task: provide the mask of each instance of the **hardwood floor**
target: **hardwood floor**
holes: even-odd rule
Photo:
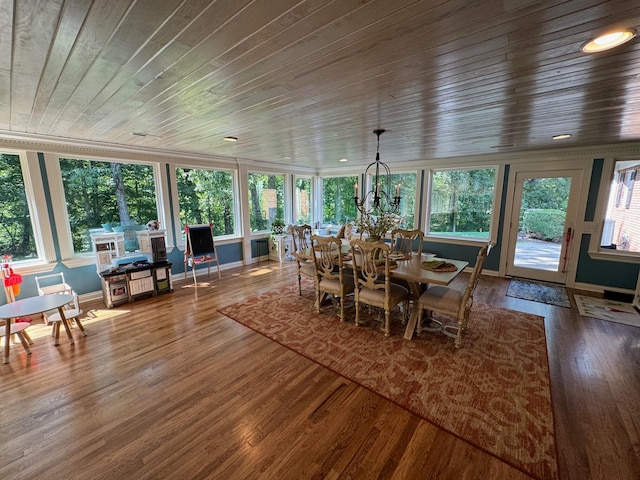
[[[28,329],[34,341],[30,357],[17,345],[12,348],[11,363],[0,367],[0,479],[227,479],[252,478],[295,479],[326,478],[453,479],[528,479],[526,475],[374,394],[217,313],[216,308],[295,281],[293,265],[270,263],[224,271],[222,281],[204,276],[197,290],[191,283],[176,282],[174,293],[106,310],[101,302],[83,303],[88,337],[82,338],[74,327],[75,346],[62,339],[60,346],[54,348],[49,329],[36,322]],[[545,316],[561,480],[626,480],[640,478],[640,329],[581,317],[575,310],[505,297],[508,280],[482,276],[475,300]]]

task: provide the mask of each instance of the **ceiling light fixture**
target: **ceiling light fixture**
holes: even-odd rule
[[[599,36],[582,45],[581,50],[585,53],[594,53],[604,51],[626,43],[636,36],[636,31],[633,29],[622,29]]]
[[[560,135],[555,135],[551,138],[554,140],[560,140],[569,138],[573,135],[569,134],[558,134]]]
[[[365,216],[372,215],[376,216],[397,213],[399,209],[401,197],[400,184],[396,184],[392,195],[392,179],[389,167],[384,163],[380,161],[379,147],[380,135],[386,131],[383,129],[377,129],[372,132],[377,136],[377,148],[375,161],[368,165],[364,173],[365,182],[369,175],[371,175],[371,190],[364,195],[360,200],[358,196],[358,186],[357,181],[354,185],[354,202],[359,211]]]
[[[222,139],[229,142],[237,142],[238,140],[238,138],[233,136],[226,136]]]
[[[346,158],[341,158],[340,157],[339,162],[345,163],[343,162],[348,162],[348,159]]]

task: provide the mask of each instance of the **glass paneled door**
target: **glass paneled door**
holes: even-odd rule
[[[514,186],[513,200],[508,239],[507,266],[506,275],[565,284],[569,263],[577,210],[577,198],[576,191],[580,188],[582,171],[578,170],[566,170],[549,172],[516,172]]]

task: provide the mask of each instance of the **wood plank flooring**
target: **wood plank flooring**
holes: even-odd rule
[[[35,342],[28,357],[19,344],[12,347],[11,364],[0,366],[0,479],[300,479],[333,478],[524,480],[530,477],[359,386],[217,313],[216,308],[295,281],[293,264],[266,263],[223,271],[223,281],[201,275],[198,289],[189,282],[176,282],[174,293],[107,310],[100,302],[84,303],[86,339],[74,328],[75,346],[63,338],[55,348],[49,330],[36,322],[28,329]],[[482,276],[475,300],[545,316],[561,480],[627,480],[640,478],[640,329],[581,317],[575,310],[505,297],[508,280]]]

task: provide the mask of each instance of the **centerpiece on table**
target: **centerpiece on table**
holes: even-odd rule
[[[396,214],[388,212],[381,212],[376,215],[374,212],[363,213],[356,221],[356,224],[360,232],[366,232],[368,236],[369,241],[379,241],[385,237],[386,233],[397,225],[398,221],[398,217]]]

